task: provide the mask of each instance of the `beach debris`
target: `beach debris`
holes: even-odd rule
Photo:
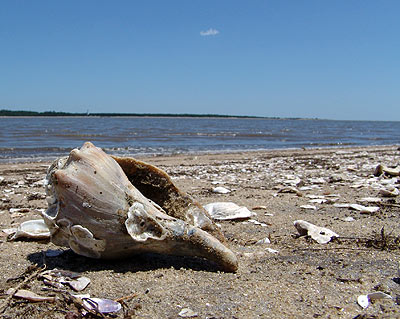
[[[110,299],[100,298],[90,297],[92,298],[82,298],[82,306],[88,311],[94,311],[101,314],[112,313],[120,311],[122,307],[120,303]]]
[[[264,223],[258,221],[254,219],[249,219],[248,221],[249,223],[253,223],[254,225],[258,225],[262,227],[267,227],[268,225]]]
[[[179,312],[178,316],[180,317],[187,318],[196,317],[199,315],[191,309],[189,308],[184,308]]]
[[[265,250],[271,253],[275,254],[279,253],[279,251],[271,248],[270,247],[266,247],[268,248],[265,248]]]
[[[399,189],[393,187],[390,189],[381,189],[379,192],[380,195],[384,197],[397,197],[400,193]]]
[[[300,208],[308,210],[316,210],[317,208],[316,206],[312,205],[301,205]]]
[[[45,284],[59,288],[63,287],[63,285],[67,285],[71,287],[74,291],[81,291],[85,289],[90,283],[90,279],[77,273],[69,271],[54,269],[48,270],[41,273],[40,275],[44,280]]]
[[[364,203],[377,203],[382,202],[382,199],[378,197],[364,197],[356,200],[359,202]]]
[[[296,228],[301,236],[305,236],[307,235],[309,236],[316,241],[321,244],[325,244],[332,240],[331,239],[335,237],[339,237],[340,236],[331,230],[323,227],[320,227],[303,220],[297,220],[293,222],[295,227]]]
[[[213,194],[214,193],[221,194],[226,194],[231,192],[232,191],[224,187],[220,186],[218,187],[216,187],[212,189]]]
[[[257,215],[256,213],[251,211],[247,208],[243,206],[240,206],[232,202],[215,202],[204,205],[205,209],[214,220],[228,220],[243,219],[247,219]]]
[[[311,203],[322,204],[328,202],[328,199],[321,199],[318,198],[314,199],[310,199],[309,202]]]
[[[267,207],[263,205],[259,205],[261,206],[256,206],[252,207],[252,210],[267,210]]]
[[[49,206],[43,217],[51,232],[51,241],[56,245],[70,247],[75,253],[92,258],[122,258],[145,252],[151,252],[202,257],[213,261],[225,271],[237,271],[237,257],[218,238],[223,240],[223,235],[203,207],[177,188],[165,172],[149,164],[130,158],[111,157],[88,141],[81,148],[72,150],[69,156],[56,160],[48,169],[46,192]]]
[[[342,219],[342,220],[346,222],[351,222],[355,220],[353,217],[349,216],[345,217]]]
[[[361,213],[374,213],[378,211],[379,211],[379,207],[373,206],[369,206],[369,207],[358,204],[342,203],[336,203],[332,206],[339,208],[348,208],[359,211]]]
[[[295,193],[297,196],[302,197],[303,195],[298,189],[292,186],[288,186],[286,187],[280,188],[277,192],[277,194],[282,193]]]
[[[16,227],[14,227],[10,228],[2,229],[2,232],[7,236],[9,236],[16,233],[17,229]]]
[[[311,178],[308,180],[310,184],[325,184],[327,182],[323,177],[319,177],[317,178]]]
[[[24,213],[29,212],[29,208],[10,208],[9,211],[11,214],[16,213]]]
[[[368,207],[358,204],[351,204],[350,203],[349,208],[359,211],[361,213],[374,213],[378,211],[379,211],[379,207]]]
[[[333,206],[339,208],[350,208],[350,205],[352,204],[346,203],[334,203]]]
[[[12,293],[12,297],[19,298],[33,302],[45,302],[43,301],[51,302],[55,302],[57,298],[53,296],[42,296],[35,293],[29,290],[21,289],[15,291],[14,288],[9,288],[6,293],[10,296]]]
[[[10,240],[14,240],[20,238],[39,239],[37,240],[48,239],[50,238],[50,231],[46,224],[45,224],[43,219],[38,219],[40,220],[32,220],[26,221],[20,224],[18,228],[16,229],[15,233],[10,239]]]
[[[264,238],[259,240],[255,243],[257,245],[270,244],[271,242],[269,238],[267,237]]]
[[[362,295],[358,296],[357,301],[358,304],[364,309],[366,309],[369,305],[370,301],[382,299],[391,299],[393,298],[389,295],[383,292],[377,291],[378,292],[374,292],[364,295]]]
[[[284,184],[294,186],[298,186],[302,184],[300,177],[293,175],[286,175],[285,177],[286,179],[280,181]]]
[[[380,164],[375,168],[375,170],[373,174],[376,176],[379,176],[383,174],[386,174],[392,176],[400,176],[400,169],[396,168],[390,168],[384,165]]]

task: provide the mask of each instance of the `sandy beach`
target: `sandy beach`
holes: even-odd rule
[[[45,252],[61,249],[48,241],[21,239],[10,242],[8,233],[3,231],[18,226],[24,221],[40,218],[40,211],[47,208],[43,181],[49,163],[0,164],[0,318],[80,318],[80,308],[66,299],[63,291],[45,285],[39,275],[39,267],[56,268],[80,273],[92,281],[83,292],[95,297],[122,300],[124,310],[112,315],[117,318],[326,318],[400,318],[400,276],[399,272],[400,232],[399,228],[400,204],[400,177],[386,172],[375,172],[378,164],[396,170],[400,165],[400,151],[397,145],[367,147],[323,149],[305,149],[201,155],[185,155],[139,158],[162,169],[170,175],[176,185],[203,205],[214,202],[233,202],[257,213],[250,220],[218,221],[229,247],[239,258],[239,269],[235,274],[218,271],[212,263],[198,258],[146,255],[118,261],[99,261],[80,256],[65,247],[62,254],[52,257]],[[293,224],[295,220],[303,220],[318,226],[326,227],[340,236],[325,244],[320,244],[308,236],[300,236]],[[10,288],[26,289],[43,296],[57,296],[54,302],[30,302],[23,299],[9,298],[6,292]],[[381,291],[392,298],[372,300],[365,310],[357,302],[358,296]],[[218,186],[230,190],[225,195],[212,191]],[[87,314],[86,318],[95,318],[95,314]]]

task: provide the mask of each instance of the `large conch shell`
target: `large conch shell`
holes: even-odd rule
[[[50,230],[52,242],[57,245],[69,247],[78,254],[94,258],[121,258],[144,252],[152,252],[165,254],[195,256],[202,257],[213,261],[226,271],[237,271],[237,259],[233,252],[221,243],[223,236],[204,209],[176,187],[166,173],[152,165],[129,158],[111,157],[88,141],[81,148],[72,150],[69,156],[56,160],[48,170],[46,187],[48,208],[43,217]]]

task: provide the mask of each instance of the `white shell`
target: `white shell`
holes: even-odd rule
[[[50,231],[43,219],[39,219],[41,220],[32,220],[26,221],[20,224],[15,233],[10,240],[14,240],[18,238],[22,238],[43,239],[49,239],[50,237]]]
[[[220,187],[217,187],[213,188],[212,192],[215,193],[222,194],[226,194],[231,192],[230,190],[224,187],[218,186]]]
[[[75,253],[92,258],[122,258],[144,252],[149,252],[203,257],[214,261],[225,270],[234,272],[237,268],[237,257],[210,233],[222,235],[203,208],[192,201],[175,187],[166,173],[148,164],[129,158],[113,158],[87,141],[81,148],[72,150],[68,158],[62,158],[54,162],[48,170],[46,188],[48,208],[43,217],[50,230],[52,242],[56,245],[70,247]],[[120,164],[137,180],[131,182]],[[163,202],[163,207],[156,203],[157,199]],[[139,186],[144,193],[131,183]],[[148,198],[144,194],[150,195],[155,197]],[[173,217],[179,214],[179,218]]]
[[[359,295],[357,299],[357,303],[364,309],[366,309],[369,305],[369,300],[367,295]]]
[[[378,211],[379,211],[379,207],[367,207],[362,205],[356,204],[350,204],[350,208],[360,211],[360,213],[374,213]]]
[[[215,203],[210,203],[204,206],[204,207],[213,219],[218,220],[227,220],[242,219],[246,219],[252,217],[256,215],[256,213],[252,212],[243,206],[239,206],[232,202],[213,202]]]
[[[314,225],[306,221],[302,220],[295,220],[294,225],[298,231],[300,235],[308,235],[313,239],[319,243],[321,244],[325,244],[329,242],[333,237],[339,237],[339,235],[332,231],[332,230]]]
[[[362,295],[358,296],[357,301],[358,304],[364,309],[368,307],[371,300],[388,299],[392,299],[392,297],[384,292],[376,291],[377,292],[373,292],[366,295]]]

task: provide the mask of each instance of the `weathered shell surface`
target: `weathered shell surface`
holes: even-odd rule
[[[222,235],[203,209],[186,195],[174,186],[167,174],[148,164],[128,158],[113,158],[87,141],[80,150],[76,149],[72,150],[68,158],[62,158],[53,163],[49,169],[47,177],[47,199],[49,206],[43,217],[51,232],[51,241],[57,245],[70,247],[75,253],[94,258],[120,258],[143,252],[152,252],[179,255],[187,255],[203,257],[214,261],[227,271],[237,270],[237,257],[217,239],[213,235],[222,239]],[[204,230],[210,231],[212,235]]]

